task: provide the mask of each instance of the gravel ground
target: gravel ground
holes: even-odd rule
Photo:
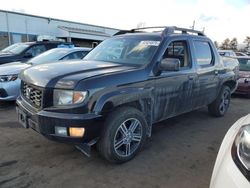
[[[127,163],[120,165],[116,165],[110,164],[101,158],[94,149],[91,158],[86,157],[72,146],[47,140],[42,136],[31,130],[22,128],[17,122],[14,103],[0,103],[0,187],[85,187],[89,188],[96,187],[112,188],[121,187],[166,188],[208,188],[213,167],[220,144],[226,132],[229,128],[236,120],[250,112],[250,100],[244,98],[234,97],[229,110],[225,117],[221,118],[216,118],[209,116],[205,108],[173,118],[160,123],[154,126],[152,136],[147,142],[144,148],[135,159]]]

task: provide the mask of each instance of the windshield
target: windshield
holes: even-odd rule
[[[67,54],[68,54],[69,50],[68,49],[60,48],[54,48],[56,49],[52,49],[41,54],[31,59],[26,63],[28,63],[36,65],[38,64],[49,63],[54,61],[58,61],[59,60]]]
[[[240,71],[250,71],[250,59],[238,59],[239,61],[239,67]]]
[[[84,59],[90,60],[103,61],[107,61],[122,64],[126,64],[143,65],[148,64],[151,60],[156,50],[160,43],[160,39],[156,41],[155,37],[136,37],[138,38],[132,37],[118,37],[120,38],[115,38],[109,39],[104,41],[91,51]]]
[[[24,43],[18,43],[14,44],[0,51],[6,53],[19,54],[27,48],[29,47],[29,45]]]

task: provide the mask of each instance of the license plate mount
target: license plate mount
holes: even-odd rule
[[[21,125],[25,128],[27,128],[25,129],[29,128],[28,119],[27,115],[19,109],[17,107],[18,120]]]

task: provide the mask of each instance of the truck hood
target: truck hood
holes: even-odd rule
[[[12,63],[11,63],[0,65],[0,75],[10,75],[19,74],[22,70],[31,66],[32,65],[24,63],[18,62],[14,62]]]
[[[95,61],[80,60],[76,61],[71,61],[59,62],[48,64],[39,65],[26,69],[20,73],[19,77],[25,82],[33,84],[40,87],[60,88],[69,89],[73,89],[79,81],[88,78],[104,74],[111,73],[119,71],[127,70],[135,67],[130,66],[126,66],[119,64],[107,62]],[[73,75],[74,79],[70,79]]]

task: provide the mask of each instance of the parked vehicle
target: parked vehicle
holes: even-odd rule
[[[219,55],[223,56],[234,57],[236,56],[235,52],[232,50],[218,50]]]
[[[36,42],[33,42],[17,43],[10,46],[0,51],[0,65],[2,64],[19,61],[24,62],[25,62],[34,57],[50,49],[55,48],[61,45],[65,45],[67,46],[72,45],[71,43],[67,43],[59,41],[40,41]]]
[[[236,122],[229,130],[225,136],[222,143],[217,157],[212,176],[210,184],[210,188],[250,188],[250,125],[250,115],[246,115],[248,116],[243,117]]]
[[[229,107],[231,94],[237,86],[236,77],[234,71],[225,71],[225,67],[212,42],[202,32],[174,27],[162,27],[163,31],[159,32],[159,28],[152,28],[136,29],[124,32],[120,32],[115,36],[102,42],[87,55],[83,61],[57,63],[32,67],[23,71],[20,75],[22,81],[21,88],[21,95],[17,100],[17,110],[20,123],[26,128],[31,128],[50,139],[74,144],[78,149],[89,155],[91,146],[96,143],[99,151],[104,158],[111,162],[119,163],[128,161],[134,157],[142,147],[147,137],[151,136],[151,129],[153,124],[171,117],[208,105],[208,109],[211,114],[218,117],[224,115]],[[148,33],[146,29],[156,29],[156,31]]]
[[[236,56],[248,56],[246,53],[240,52],[235,52]]]
[[[25,63],[21,62],[15,62],[2,65],[0,65],[0,101],[9,101],[16,100],[20,93],[20,86],[21,82],[19,78],[18,79],[18,74],[24,69],[34,65],[38,65],[46,63],[50,63],[58,61],[76,59],[82,59],[90,50],[90,48],[81,48],[77,47],[75,48],[55,48],[47,51],[31,59]]]
[[[247,96],[250,97],[250,57],[238,57],[239,65],[239,77],[240,77],[238,81],[238,86],[235,92],[237,94],[242,94]]]

